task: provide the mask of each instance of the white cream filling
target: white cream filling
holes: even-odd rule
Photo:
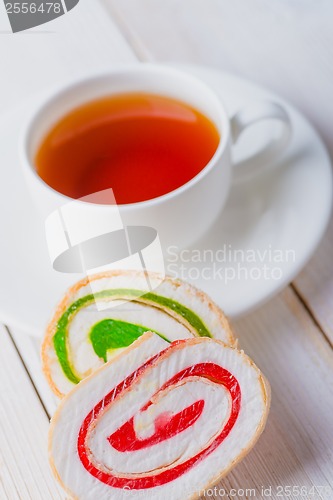
[[[174,349],[171,355],[162,359],[142,377],[133,389],[125,392],[114,404],[108,413],[99,422],[95,433],[92,437],[93,452],[101,463],[123,471],[127,465],[127,460],[132,460],[133,469],[128,472],[145,470],[155,463],[158,467],[175,457],[173,446],[184,456],[188,456],[185,443],[189,443],[193,453],[207,442],[221,426],[221,422],[226,414],[226,406],[214,407],[220,401],[226,401],[225,393],[218,392],[208,383],[188,380],[189,387],[195,388],[195,393],[190,389],[186,394],[174,389],[159,401],[159,410],[175,411],[193,400],[191,396],[198,397],[203,394],[209,410],[202,415],[193,426],[172,439],[151,447],[144,451],[147,456],[141,465],[137,452],[125,452],[122,464],[118,452],[115,463],[112,450],[105,437],[135,415],[139,414],[142,407],[175,373],[194,364],[208,362],[215,363],[231,372],[237,379],[241,389],[241,407],[236,423],[222,444],[182,476],[161,486],[140,490],[124,490],[108,486],[87,472],[82,465],[77,452],[77,441],[80,428],[85,418],[100,400],[155,352],[166,345],[159,337],[148,335],[139,340],[111,363],[103,366],[94,376],[84,381],[67,396],[57,413],[52,428],[52,437],[50,443],[50,450],[57,471],[64,483],[74,495],[83,500],[107,499],[164,500],[168,498],[175,500],[183,500],[189,498],[225,472],[249,446],[259,430],[267,410],[267,404],[259,371],[242,352],[220,345],[208,339],[196,340],[194,344],[185,344]],[[149,425],[149,417],[144,426]]]
[[[147,437],[155,432],[154,420],[161,414],[172,411],[174,415],[201,399],[205,401],[204,409],[196,422],[184,431],[150,447],[128,452],[119,452],[111,446],[107,438],[119,428],[115,424],[120,421],[119,417],[123,412],[123,405],[129,405],[134,396],[125,397],[121,404],[115,404],[101,417],[93,431],[87,444],[92,453],[94,464],[102,464],[110,470],[121,474],[128,473],[144,473],[170,466],[174,466],[194,456],[207,446],[217,433],[222,429],[230,411],[230,399],[226,390],[223,386],[195,377],[186,382],[162,393],[156,402],[147,411],[137,413],[135,420],[135,429],[141,438]],[[135,405],[139,397],[142,407],[147,401],[147,396],[143,391],[136,393]],[[149,384],[149,376],[147,376],[142,384]],[[128,411],[135,410],[130,407]],[[153,374],[158,377],[158,373]]]
[[[147,327],[147,330],[153,330],[164,336],[171,341],[178,339],[183,339],[193,337],[188,329],[174,318],[170,316],[163,311],[156,308],[135,302],[121,303],[121,301],[114,301],[114,307],[109,310],[97,311],[94,304],[80,309],[68,326],[68,343],[71,363],[74,367],[76,373],[82,378],[90,371],[95,369],[104,362],[97,357],[89,337],[90,332],[94,325],[105,319],[113,319],[135,324],[141,326]]]

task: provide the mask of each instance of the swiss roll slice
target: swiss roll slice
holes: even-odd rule
[[[256,366],[244,353],[217,340],[205,337],[175,341],[170,344],[154,333],[148,332],[85,379],[63,399],[51,422],[49,437],[49,453],[51,465],[56,477],[70,495],[81,500],[109,499],[158,500],[184,500],[197,498],[216,483],[249,452],[264,428],[270,404],[270,391],[269,384]]]
[[[122,349],[126,348],[146,331],[152,331],[167,342],[194,337],[208,337],[220,340],[232,346],[235,342],[228,321],[220,309],[212,302],[208,296],[194,287],[184,282],[167,277],[161,282],[160,276],[149,273],[150,290],[147,286],[147,274],[133,271],[112,271],[82,280],[69,289],[57,308],[55,313],[47,328],[42,347],[42,357],[43,369],[50,386],[56,395],[60,397],[64,395],[83,379],[90,374]]]

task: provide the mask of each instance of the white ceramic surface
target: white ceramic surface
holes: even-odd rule
[[[265,301],[290,282],[313,253],[325,230],[330,215],[332,199],[332,183],[330,162],[323,144],[313,129],[299,113],[274,95],[242,79],[208,69],[186,67],[188,71],[203,79],[220,95],[230,116],[242,106],[263,98],[277,100],[285,104],[290,114],[294,133],[290,146],[280,161],[265,173],[250,180],[237,183],[232,186],[228,202],[217,223],[187,251],[176,258],[174,249],[169,254],[170,260],[166,263],[169,273],[180,272],[194,284],[208,292],[229,316],[236,316],[252,309]],[[33,335],[40,335],[53,309],[66,287],[78,279],[81,275],[67,275],[55,272],[50,266],[44,235],[43,222],[31,201],[22,177],[18,163],[17,144],[18,131],[23,119],[40,98],[29,102],[26,108],[22,105],[14,112],[2,118],[0,126],[0,148],[2,172],[0,190],[0,232],[1,236],[0,255],[0,319],[10,325],[17,326]],[[259,148],[274,132],[274,126],[260,125],[252,128],[240,141],[235,152],[236,162],[255,152],[252,144]],[[218,256],[218,262],[211,256]],[[191,256],[193,261],[187,262]]]
[[[146,92],[170,97],[189,104],[204,113],[215,125],[220,135],[220,141],[214,154],[206,166],[193,178],[175,190],[153,199],[119,206],[85,203],[81,199],[70,205],[76,212],[75,222],[76,230],[80,227],[80,243],[90,238],[119,228],[119,215],[125,225],[148,226],[157,230],[163,248],[176,244],[181,248],[185,248],[196,240],[196,234],[203,234],[217,218],[226,201],[229,192],[231,176],[251,175],[252,171],[267,165],[287,146],[290,135],[290,124],[288,116],[282,108],[271,102],[251,102],[249,106],[239,108],[230,122],[221,101],[215,93],[199,79],[169,66],[147,63],[118,66],[109,72],[75,81],[50,92],[48,97],[40,101],[22,128],[22,139],[19,143],[20,160],[25,177],[34,201],[45,219],[56,209],[62,209],[73,200],[56,191],[48,185],[37,175],[34,163],[34,158],[43,139],[51,127],[64,115],[77,106],[100,97],[127,92]],[[282,130],[277,138],[274,133],[270,144],[263,148],[250,162],[246,159],[236,168],[232,169],[231,158],[232,144],[237,142],[244,131],[253,124],[268,119],[278,120]],[[58,247],[61,237],[55,230],[51,238]],[[210,194],[205,197],[200,196],[203,191]],[[67,228],[67,232],[71,241],[71,231]],[[150,180],[142,178],[142,183]]]

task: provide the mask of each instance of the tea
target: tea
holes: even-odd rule
[[[215,125],[199,111],[180,101],[152,94],[135,93],[110,96],[87,103],[68,113],[52,128],[44,139],[36,155],[35,163],[38,174],[46,183],[59,192],[75,199],[112,187],[118,205],[144,201],[158,197],[179,188],[194,177],[205,167],[216,151],[220,137]]]

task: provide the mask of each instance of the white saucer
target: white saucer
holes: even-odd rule
[[[271,93],[247,81],[224,73],[203,68],[185,66],[187,70],[210,84],[221,97],[230,115],[241,106],[254,100],[269,98],[280,101],[288,108],[292,121],[294,133],[290,147],[275,167],[250,181],[233,185],[227,205],[217,223],[190,249],[180,255],[172,254],[166,264],[170,275],[177,271],[198,287],[204,290],[232,317],[245,313],[266,301],[291,281],[309,259],[323,235],[330,217],[332,201],[332,178],[329,157],[317,133],[301,114],[284,101]],[[49,261],[44,235],[43,223],[33,205],[23,179],[18,161],[17,145],[19,129],[27,111],[38,102],[37,96],[27,104],[2,117],[0,123],[0,156],[1,160],[0,191],[0,320],[10,326],[17,327],[33,335],[40,336],[57,302],[68,286],[82,276],[61,274],[53,270]],[[265,129],[257,127],[238,145],[236,153],[237,158],[243,157],[255,142],[261,141],[271,133],[267,124]]]

